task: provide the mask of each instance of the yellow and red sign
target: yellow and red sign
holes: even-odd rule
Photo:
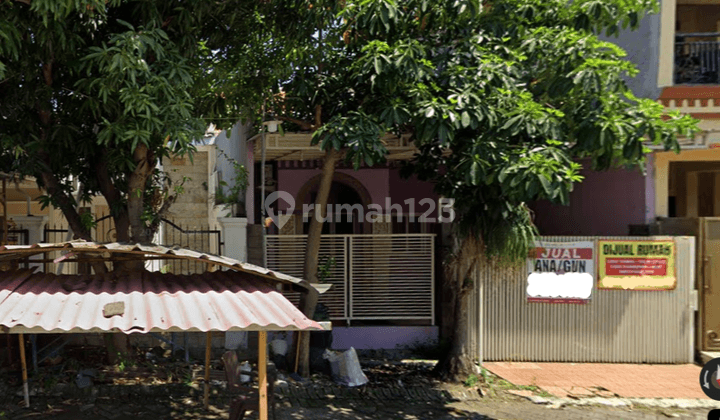
[[[673,240],[663,241],[617,241],[598,241],[598,289],[652,290],[671,290],[675,288],[677,282],[675,268],[675,245]]]

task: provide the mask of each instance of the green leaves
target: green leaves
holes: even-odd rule
[[[351,163],[356,170],[363,165],[371,166],[384,162],[387,151],[382,139],[385,133],[385,128],[368,115],[358,112],[350,112],[347,117],[336,116],[314,133],[313,138],[313,144],[319,144],[323,150],[333,149],[338,150],[345,150],[345,157],[347,162]]]
[[[535,232],[525,203],[544,199],[567,205],[574,184],[582,180],[577,159],[586,158],[588,166],[600,170],[619,164],[642,165],[647,138],[673,149],[677,148],[677,136],[693,133],[693,121],[679,116],[663,117],[662,106],[633,98],[624,81],[638,73],[620,48],[597,38],[596,33],[616,34],[621,27],[635,27],[643,15],[656,6],[653,1],[589,0],[568,3],[560,0],[493,0],[491,9],[483,11],[476,2],[411,2],[392,19],[379,11],[387,2],[369,1],[353,4],[343,17],[347,19],[343,29],[357,35],[349,45],[354,55],[349,76],[342,85],[358,94],[357,110],[396,130],[411,133],[420,152],[405,171],[435,182],[439,193],[456,201],[462,227],[483,239],[489,253],[522,258]],[[458,24],[447,20],[452,11]]]

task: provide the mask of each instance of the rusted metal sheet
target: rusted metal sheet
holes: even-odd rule
[[[162,257],[168,259],[185,259],[205,262],[209,264],[264,277],[272,280],[299,285],[306,288],[311,287],[307,281],[275,271],[222,256],[198,252],[175,247],[171,248],[159,245],[148,245],[117,243],[99,243],[78,240],[66,242],[49,244],[45,243],[30,245],[10,245],[0,246],[0,262],[22,258],[53,251],[66,251],[66,252],[102,255],[108,257],[109,253],[118,254],[129,254],[141,259],[145,257]]]
[[[693,363],[693,322],[695,306],[693,288],[695,273],[695,237],[543,237],[538,240],[562,242],[595,241],[604,239],[629,240],[672,239],[676,244],[677,288],[667,291],[599,290],[594,287],[590,302],[585,305],[533,303],[526,300],[526,266],[514,267],[485,264],[476,271],[471,307],[479,316],[471,314],[468,325],[472,350],[479,360],[570,362]]]
[[[323,326],[307,318],[280,293],[266,281],[242,272],[220,271],[185,276],[152,272],[125,273],[115,272],[99,275],[58,275],[25,271],[0,272],[0,325],[10,332],[89,332],[112,331],[128,333],[141,333],[167,331],[301,330],[322,330]]]

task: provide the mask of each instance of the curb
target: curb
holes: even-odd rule
[[[608,398],[596,397],[576,399],[566,398],[548,398],[537,396],[527,396],[524,397],[537,404],[541,404],[546,405],[550,408],[559,408],[563,406],[576,406],[599,405],[614,407],[630,407],[635,405],[662,408],[681,408],[685,409],[704,408],[720,408],[720,401],[701,399],[684,399],[662,398]]]

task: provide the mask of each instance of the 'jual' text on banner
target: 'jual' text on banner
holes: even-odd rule
[[[676,285],[675,258],[675,245],[673,240],[654,241],[652,240],[644,241],[611,240],[598,242],[599,264],[599,274],[598,289],[652,290],[673,290]]]
[[[526,295],[528,302],[555,303],[566,303],[583,304],[588,302],[591,296],[594,283],[595,265],[595,255],[594,242],[536,242],[527,261],[527,267],[528,273]]]

